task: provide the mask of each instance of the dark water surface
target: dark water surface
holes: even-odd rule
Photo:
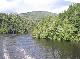
[[[67,42],[63,42],[53,41],[55,42],[50,41],[46,41],[33,39],[30,35],[0,35],[0,59],[80,59],[80,43],[75,43]]]

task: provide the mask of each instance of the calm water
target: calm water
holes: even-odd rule
[[[64,42],[60,42],[56,41],[52,42],[53,41],[46,41],[33,39],[30,35],[1,35],[0,38],[0,59],[80,59],[80,43],[76,43]]]

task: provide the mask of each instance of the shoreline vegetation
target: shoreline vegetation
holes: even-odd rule
[[[56,14],[48,12],[43,12],[39,11],[38,13],[38,11],[34,12],[31,12],[19,14],[12,14],[0,13],[0,34],[26,34],[31,33],[33,37],[37,38],[38,39],[54,40],[65,41],[80,41],[80,3],[75,3],[71,5],[70,5],[67,11],[65,11],[62,13]]]
[[[46,39],[51,40],[66,41],[80,41],[80,3],[76,3],[78,4],[73,4],[69,6],[68,10],[63,12],[64,13],[60,13],[53,18],[52,17],[48,17],[38,23],[36,27],[35,27],[33,32],[33,36],[39,39]]]

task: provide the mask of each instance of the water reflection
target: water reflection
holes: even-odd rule
[[[28,58],[35,59],[80,59],[80,43],[72,42],[66,42],[62,41],[64,42],[55,41],[51,41],[47,40],[49,41],[44,40],[34,39],[29,35],[4,35],[0,36],[0,58],[2,59],[6,59],[2,57],[5,55],[5,56],[9,55],[8,56],[7,58],[12,59],[30,59]]]
[[[65,42],[53,41],[54,42],[50,41],[47,41],[43,40],[45,41],[41,40],[39,41],[37,42],[39,42],[43,45],[44,45],[45,48],[49,50],[50,50],[50,51],[54,57],[56,59],[80,59],[80,43],[78,42],[79,43],[75,42]]]

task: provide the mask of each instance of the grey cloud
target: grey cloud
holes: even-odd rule
[[[17,13],[15,11],[17,10],[14,8],[4,8],[0,10],[0,13]]]
[[[9,2],[15,1],[16,0],[5,0]]]
[[[0,11],[1,12],[10,12],[8,13],[15,12],[13,13],[18,12],[20,12],[18,11],[23,12],[27,12],[32,10],[33,11],[37,10],[39,9],[35,9],[31,6],[27,4],[25,4],[23,0],[22,0],[19,2],[18,3],[16,7],[9,8],[5,8],[1,10]],[[60,9],[62,7],[68,6],[72,3],[71,2],[63,0],[56,0],[56,2],[51,2],[53,3],[49,4],[48,8],[49,6],[50,10],[58,9],[59,8]],[[17,0],[7,0],[5,1],[12,2]],[[41,9],[40,8],[40,10],[41,10]],[[47,8],[47,10],[48,10],[48,9]]]
[[[60,8],[66,6],[68,6],[72,3],[69,1],[61,0],[57,0],[54,4],[54,1],[51,5],[52,10],[53,9]]]

